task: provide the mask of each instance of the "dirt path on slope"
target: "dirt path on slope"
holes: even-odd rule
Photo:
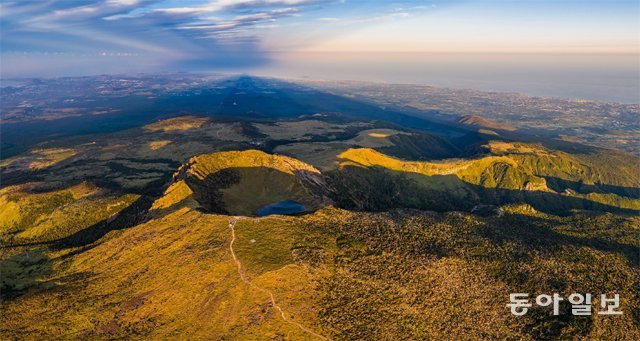
[[[271,305],[280,312],[280,315],[283,320],[288,323],[296,326],[300,329],[320,339],[327,340],[328,338],[314,332],[308,328],[301,324],[292,320],[287,317],[284,311],[276,302],[274,294],[270,291],[256,285],[249,280],[246,276],[242,268],[242,264],[235,254],[233,247],[235,240],[235,225],[238,219],[239,218],[234,218],[229,220],[229,226],[231,230],[231,241],[229,247],[232,257],[237,266],[238,273],[242,281],[251,287],[259,291],[269,295],[271,301]]]

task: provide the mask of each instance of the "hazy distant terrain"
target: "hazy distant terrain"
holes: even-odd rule
[[[447,116],[474,115],[511,125],[523,131],[616,149],[621,149],[640,154],[640,104],[624,104],[584,100],[572,100],[555,97],[533,97],[515,93],[488,92],[482,91],[441,88],[429,86],[373,83],[349,81],[338,82],[330,81],[310,81],[304,83],[357,99],[372,101],[382,106],[414,111],[417,116],[424,115],[420,111],[426,111],[428,115],[438,114]]]
[[[637,52],[576,53],[559,51],[538,53],[516,52],[463,52],[430,52],[390,51],[382,52],[370,51],[364,52],[330,51],[288,52],[272,53],[275,63],[256,68],[256,74],[314,80],[350,80],[374,82],[428,85],[458,89],[474,89],[490,92],[515,92],[533,96],[548,96],[581,100],[590,100],[631,104],[640,104],[640,81],[637,76],[640,72],[640,66],[637,62]],[[590,27],[596,27],[590,22]]]
[[[34,129],[34,134],[46,134],[47,127],[53,135],[63,133],[55,129],[69,129],[70,125],[86,131],[116,130],[134,126],[158,117],[169,117],[178,113],[219,114],[227,115],[225,110],[238,105],[229,100],[225,76],[217,75],[166,74],[168,75],[110,76],[48,79],[27,79],[12,83],[2,88],[3,104],[1,116],[5,124],[22,123],[6,129],[2,147],[4,153],[12,154],[14,131]],[[640,143],[640,106],[636,104],[624,104],[583,100],[570,100],[554,97],[533,97],[520,94],[443,88],[419,85],[393,84],[346,81],[304,81],[296,80],[285,87],[299,91],[308,91],[307,87],[320,89],[336,95],[375,105],[377,110],[401,113],[419,117],[451,121],[463,116],[474,115],[516,127],[524,133],[595,145],[607,148],[621,149],[638,154]],[[103,124],[86,126],[85,122],[102,120]],[[313,100],[314,108],[319,110],[323,107]],[[299,113],[312,113],[311,106]],[[46,124],[24,124],[46,120]],[[298,105],[285,111],[300,109]],[[120,120],[110,120],[119,114]],[[212,101],[204,106],[202,101]]]
[[[303,84],[249,76],[229,77],[180,74],[26,80],[23,86],[2,89],[2,148],[0,197],[1,287],[3,313],[0,319],[0,335],[10,339],[111,339],[134,338],[229,339],[628,339],[640,339],[639,250],[640,177],[634,141],[637,106],[526,97],[519,95],[440,89],[420,86],[308,81]],[[574,316],[565,301],[558,317],[542,307],[533,307],[525,317],[513,317],[506,305],[512,292],[569,294],[573,293],[620,294],[621,316],[598,315]],[[576,133],[582,130],[614,126],[621,131],[619,142]]]
[[[387,1],[337,0],[0,0],[0,340],[407,340],[640,340],[640,53],[639,26],[640,1],[576,0],[518,1],[399,0]]]

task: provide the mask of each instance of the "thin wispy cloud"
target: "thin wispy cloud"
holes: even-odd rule
[[[259,24],[266,22],[273,22],[280,18],[294,15],[300,12],[300,9],[291,7],[289,8],[285,8],[236,16],[229,20],[224,21],[207,19],[207,21],[211,21],[211,23],[196,24],[178,25],[176,28],[186,30],[198,30],[206,32],[216,32],[228,30],[243,26],[256,26]]]
[[[140,68],[141,72],[156,67],[184,69],[206,69],[210,68],[255,65],[269,62],[256,32],[276,27],[280,19],[297,15],[306,11],[311,11],[336,2],[331,0],[231,0],[203,1],[193,6],[180,6],[181,1],[152,0],[79,0],[75,1],[48,1],[44,2],[4,1],[0,4],[0,15],[2,26],[3,75],[22,72],[38,63],[49,65],[53,72],[59,63],[64,64],[64,57],[81,56],[88,60],[93,57],[126,56],[132,58],[120,70]],[[95,60],[96,66],[108,65],[103,58]],[[68,63],[78,63],[75,59]],[[86,65],[78,65],[79,70]]]
[[[50,74],[59,74],[56,67],[64,64],[64,72],[93,73],[100,72],[213,70],[232,68],[241,69],[269,64],[274,52],[390,50],[435,49],[439,50],[482,49],[505,50],[524,49],[536,42],[535,49],[549,49],[555,46],[600,46],[604,35],[616,37],[605,40],[617,43],[611,49],[623,47],[631,37],[617,22],[608,23],[609,30],[583,27],[581,31],[593,30],[592,35],[580,34],[566,20],[548,21],[557,27],[551,40],[545,32],[552,30],[546,26],[518,24],[524,20],[539,21],[541,17],[534,6],[527,12],[510,10],[501,0],[484,5],[464,0],[403,0],[385,1],[337,0],[48,0],[39,1],[2,0],[0,8],[2,60],[2,75],[19,74],[37,64],[47,64]],[[572,2],[557,3],[545,0],[545,6],[560,6],[564,12],[577,15]],[[126,63],[121,60],[106,62],[107,57],[128,57]],[[502,29],[506,21],[513,22],[508,30]],[[71,60],[70,56],[83,56],[83,61]],[[572,23],[599,22],[574,19]],[[604,10],[611,6],[602,4]]]

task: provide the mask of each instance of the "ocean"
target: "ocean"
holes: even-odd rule
[[[516,92],[534,96],[548,96],[625,103],[640,103],[640,58],[638,54],[595,53],[591,54],[563,53],[413,53],[361,52],[355,53],[309,52],[271,53],[272,62],[249,71],[257,75],[280,77],[337,80],[354,80],[393,83],[421,84],[453,88],[465,88],[490,91]]]

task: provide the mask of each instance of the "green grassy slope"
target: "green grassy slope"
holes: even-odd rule
[[[7,187],[0,191],[0,236],[5,243],[12,244],[37,243],[51,242],[68,236],[108,219],[114,220],[118,213],[138,199],[140,195],[130,194],[120,195],[106,192],[88,183],[82,183],[78,185],[63,189],[45,192],[37,191],[38,184],[33,183],[24,185]]]
[[[185,180],[193,192],[195,200],[199,202],[203,208],[213,212],[228,213],[238,215],[256,215],[259,208],[269,204],[286,200],[294,200],[304,204],[307,211],[312,211],[318,208],[321,203],[321,197],[313,192],[315,188],[323,185],[323,177],[317,169],[296,159],[268,154],[257,150],[249,150],[240,152],[223,152],[198,156],[192,159],[185,170]]]
[[[232,236],[228,217],[208,214],[184,207],[123,231],[109,235],[93,247],[79,252],[41,250],[41,263],[47,264],[49,270],[38,272],[27,294],[5,300],[1,334],[13,339],[72,338],[172,337],[195,339],[315,339],[313,335],[284,320],[270,302],[269,294],[257,288],[271,291],[286,317],[321,335],[338,340],[369,338],[415,339],[420,338],[518,338],[522,339],[561,338],[636,338],[640,333],[636,319],[640,311],[640,299],[635,289],[638,282],[636,220],[605,214],[558,218],[515,207],[502,217],[486,218],[454,213],[439,214],[414,211],[393,211],[386,213],[360,213],[328,208],[303,217],[273,217],[239,220],[235,227],[234,251],[250,284],[242,281],[229,249]],[[512,317],[505,305],[511,292],[547,293],[558,292],[620,293],[623,317],[571,317],[563,304],[563,315],[555,318],[542,308],[533,309],[525,318]],[[25,253],[13,258],[17,262]]]
[[[0,335],[9,339],[119,339],[123,338],[238,339],[321,339],[318,335],[337,340],[370,339],[640,339],[639,219],[630,213],[638,209],[638,175],[617,156],[576,155],[542,149],[536,145],[499,143],[489,144],[490,153],[474,159],[451,159],[434,162],[402,160],[365,147],[341,152],[339,168],[323,173],[302,161],[255,150],[212,153],[194,157],[178,171],[162,196],[146,206],[140,195],[108,191],[86,183],[54,190],[33,183],[0,189],[0,218],[3,247],[0,257],[3,310],[0,320]],[[564,303],[560,317],[543,308],[533,308],[526,317],[513,317],[505,305],[513,292],[549,294],[593,293],[597,313],[599,295],[620,293],[622,316],[573,317]],[[230,215],[253,215],[260,206],[284,199],[298,200],[314,211],[304,215],[237,219]],[[501,213],[484,217],[464,212],[481,203],[496,204]],[[387,144],[380,130],[360,137],[364,143]],[[331,195],[337,208],[324,201],[323,195]],[[210,212],[224,209],[230,216]],[[448,211],[439,213],[414,208]],[[566,216],[554,215],[557,208]]]
[[[342,161],[339,169],[330,173],[332,182],[336,187],[335,200],[345,207],[367,210],[383,210],[393,207],[406,207],[444,211],[455,209],[468,209],[478,204],[499,204],[513,202],[527,202],[542,210],[563,214],[572,209],[584,209],[633,213],[640,210],[640,200],[637,195],[640,179],[638,173],[632,171],[626,160],[609,158],[609,163],[596,162],[594,156],[575,156],[560,152],[550,152],[531,145],[520,145],[520,149],[473,159],[460,159],[431,162],[406,161],[389,156],[368,148],[350,149],[339,155]]]

